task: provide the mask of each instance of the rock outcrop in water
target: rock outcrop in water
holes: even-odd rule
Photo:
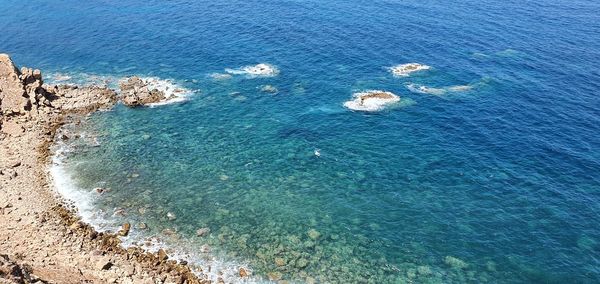
[[[403,64],[395,66],[389,68],[393,75],[400,77],[404,77],[409,76],[411,73],[419,71],[428,70],[432,67],[427,65],[416,63],[406,63],[408,64]]]
[[[147,82],[140,78],[135,76],[127,79],[127,80],[120,82],[121,95],[121,99],[124,104],[130,107],[142,106],[154,103],[157,103],[166,99],[165,93],[155,88],[151,88]]]
[[[374,90],[363,92],[353,94],[353,100],[345,102],[344,106],[350,109],[360,111],[377,111],[383,109],[387,105],[401,101],[400,98],[396,95],[390,92]]]

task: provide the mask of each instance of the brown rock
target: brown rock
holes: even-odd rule
[[[70,225],[70,229],[75,230],[77,230],[83,227],[83,225],[80,221],[76,221],[74,222]]]
[[[158,253],[157,254],[158,259],[161,261],[166,261],[168,259],[168,255],[167,255],[165,250],[163,249],[159,249]]]
[[[239,276],[243,278],[243,277],[247,277],[251,274],[250,273],[246,268],[242,267],[240,267],[239,270]]]
[[[131,227],[130,223],[124,223],[121,228],[118,232],[117,234],[120,236],[127,236],[131,228]]]
[[[127,79],[127,80],[120,83],[121,95],[121,99],[124,104],[130,107],[133,107],[146,105],[164,100],[166,98],[164,93],[156,89],[149,89],[148,83],[136,76]]]

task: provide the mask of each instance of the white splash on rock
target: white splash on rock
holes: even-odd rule
[[[166,99],[159,102],[149,104],[150,107],[183,102],[188,100],[190,95],[194,92],[190,90],[181,86],[170,79],[163,79],[156,77],[142,77],[141,79],[146,83],[149,89],[156,89],[164,93]]]
[[[427,70],[429,70],[431,67],[427,65],[416,63],[408,63],[406,64],[402,64],[391,67],[389,67],[390,72],[395,76],[402,77],[406,77],[410,75],[415,72]]]
[[[353,99],[344,103],[344,106],[347,108],[358,111],[366,111],[370,112],[377,111],[381,110],[387,106],[398,102],[400,101],[400,97],[390,92],[377,90],[368,90],[370,91],[359,92],[353,94]]]
[[[224,72],[234,75],[246,75],[251,78],[260,77],[273,77],[279,75],[279,70],[276,66],[265,63],[260,63],[260,64],[244,66],[239,68],[233,69],[227,68]]]

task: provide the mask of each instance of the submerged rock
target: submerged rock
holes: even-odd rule
[[[205,228],[201,228],[196,231],[196,235],[200,237],[203,237],[209,234],[210,232],[210,228],[206,227]]]
[[[275,259],[275,264],[278,266],[282,266],[286,265],[286,260],[283,258],[278,258],[280,257],[276,258]]]
[[[263,85],[260,90],[263,92],[275,94],[278,93],[278,89],[275,87],[271,85]]]
[[[313,240],[317,240],[321,235],[321,233],[314,229],[312,229],[307,232],[307,233],[309,237]]]
[[[172,221],[176,219],[177,218],[175,214],[171,212],[168,212],[167,214],[167,218]]]
[[[402,64],[389,68],[393,75],[403,77],[409,76],[411,73],[424,70],[428,70],[431,68],[430,66],[417,63],[409,63],[405,64]]]
[[[446,256],[444,260],[444,262],[452,268],[457,269],[464,269],[468,267],[468,264],[464,261],[458,258],[451,256]]]
[[[350,109],[360,111],[377,111],[382,109],[387,105],[395,103],[400,101],[400,98],[396,95],[390,92],[384,91],[374,90],[369,91],[356,93],[353,96],[353,100],[345,102],[344,106]]]
[[[273,281],[277,281],[281,280],[283,276],[281,272],[276,271],[274,272],[269,272],[267,275],[269,279],[269,280]]]
[[[145,81],[139,77],[135,76],[120,82],[121,95],[121,99],[124,104],[131,107],[141,106],[159,102],[166,99],[165,93],[164,92],[154,88],[150,88],[149,84]]]
[[[279,70],[274,66],[269,64],[263,63],[259,63],[261,64],[245,66],[237,69],[224,69],[227,73],[235,75],[241,74],[245,74],[251,77],[271,77],[275,76],[279,74]]]

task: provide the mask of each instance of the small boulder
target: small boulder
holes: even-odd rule
[[[117,234],[120,236],[127,236],[131,228],[131,227],[130,223],[124,223],[121,228],[118,232]]]
[[[269,280],[273,281],[277,281],[281,280],[283,276],[281,272],[276,271],[274,272],[269,272],[267,275],[269,279]]]
[[[210,232],[210,228],[206,227],[205,228],[201,228],[196,231],[196,235],[199,237],[203,237],[209,234]]]
[[[239,270],[239,276],[243,278],[246,277],[248,277],[250,274],[249,270],[243,267],[240,267]]]
[[[310,229],[312,230],[309,230],[307,234],[308,234],[308,235],[312,240],[316,240],[321,236],[321,232],[320,234],[317,230],[314,229]]]
[[[176,219],[177,218],[175,214],[171,212],[168,212],[167,214],[167,218],[172,221]]]
[[[275,264],[278,266],[282,266],[286,265],[286,262],[284,258],[278,258],[280,257],[276,258],[275,259]]]
[[[159,249],[157,255],[157,256],[160,262],[161,261],[166,261],[168,258],[168,256],[165,250],[163,249]]]

